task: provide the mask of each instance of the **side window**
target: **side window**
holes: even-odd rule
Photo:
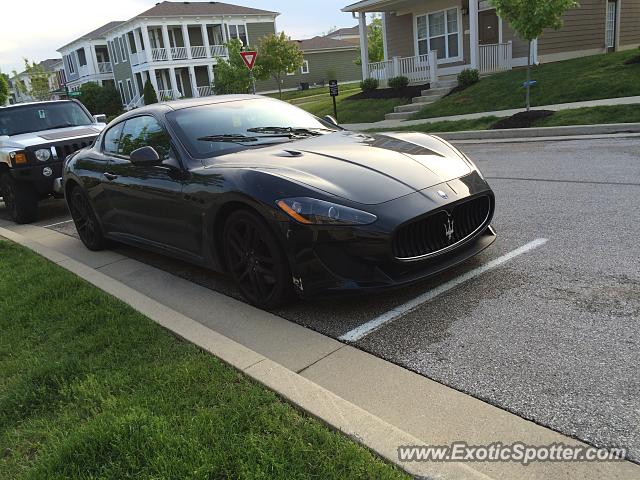
[[[132,151],[145,146],[151,146],[157,151],[161,159],[165,159],[169,157],[170,153],[170,138],[163,128],[154,117],[148,116],[139,116],[126,121],[123,129],[123,133],[120,142],[119,154],[129,156]]]
[[[104,138],[104,145],[103,149],[104,153],[113,154],[117,154],[120,142],[121,133],[122,133],[123,124],[122,122],[112,127],[105,133]]]

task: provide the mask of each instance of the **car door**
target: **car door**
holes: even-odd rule
[[[171,138],[156,118],[150,115],[142,115],[125,120],[116,153],[111,155],[105,174],[105,188],[111,210],[109,226],[112,234],[136,241],[140,241],[158,247],[163,247],[180,253],[199,254],[194,248],[194,242],[184,235],[184,227],[189,215],[189,206],[182,199],[183,184],[186,173],[171,144]],[[157,151],[163,163],[159,165],[147,166],[135,165],[128,160],[131,152],[143,146],[151,146]]]

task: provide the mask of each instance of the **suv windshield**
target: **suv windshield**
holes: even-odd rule
[[[326,123],[314,116],[294,106],[258,97],[254,99],[216,103],[186,108],[168,113],[167,118],[189,152],[194,158],[207,158],[243,149],[269,145],[275,142],[292,141],[314,135],[319,135],[336,130],[334,126]]]
[[[24,104],[24,105],[6,108],[0,108],[0,135],[16,135],[52,129],[88,125],[93,124],[93,120],[76,102],[60,102],[56,103]]]

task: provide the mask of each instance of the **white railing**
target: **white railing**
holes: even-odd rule
[[[381,87],[388,87],[388,80],[394,77],[403,76],[408,78],[410,82],[414,84],[427,83],[435,83],[437,80],[437,51],[432,51],[428,54],[409,57],[395,57],[391,60],[380,62],[370,63],[368,69],[368,77],[378,79]]]
[[[197,87],[197,92],[199,97],[204,97],[214,95],[213,88],[210,86],[199,86],[201,87]]]
[[[110,62],[98,62],[98,72],[101,74],[107,74],[112,72],[113,71],[112,66]]]
[[[129,57],[130,59],[131,65],[137,65],[140,63],[139,58],[139,54],[137,53],[130,53]]]
[[[167,50],[168,49],[162,48],[153,48],[152,51],[152,60],[155,61],[165,61],[168,59]]]
[[[203,46],[191,46],[192,59],[193,58],[206,58],[207,54],[206,52],[206,48]]]
[[[89,74],[89,69],[87,65],[83,65],[85,66],[79,66],[79,70],[78,68],[80,78],[81,77],[90,75]]]
[[[210,53],[212,58],[221,57],[228,57],[228,50],[226,46],[224,45],[211,45],[210,48]]]
[[[175,100],[176,98],[175,92],[172,90],[158,90],[158,99],[161,101],[166,101]]]
[[[129,111],[138,107],[140,107],[143,102],[143,97],[139,96],[141,95],[136,95],[125,107],[127,111]]]
[[[173,60],[181,60],[186,59],[188,58],[187,49],[184,47],[174,47],[172,48],[171,49],[171,53]]]
[[[481,45],[479,47],[479,71],[481,74],[485,74],[511,70],[512,68],[512,42],[511,42],[497,44]]]

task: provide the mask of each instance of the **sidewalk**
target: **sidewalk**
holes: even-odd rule
[[[19,225],[0,220],[0,235],[30,248],[132,306],[150,318],[236,367],[309,413],[321,419],[390,460],[397,462],[396,448],[404,442],[443,445],[462,440],[471,445],[522,442],[529,445],[548,445],[556,443],[579,446],[583,443],[541,426],[311,330],[135,260],[122,254],[135,255],[136,249],[122,247],[114,251],[90,252],[77,239],[42,227]],[[525,467],[516,463],[417,463],[399,464],[412,474],[445,479],[541,479],[545,478],[588,479],[623,479],[640,478],[640,466],[629,462],[607,463],[535,463]]]
[[[524,110],[522,108],[495,111],[438,117],[415,120],[387,120],[371,123],[345,124],[341,125],[345,129],[358,131],[381,128],[387,128],[406,127],[414,125],[444,121],[450,121],[470,119],[475,119],[488,116],[503,117],[509,117]],[[621,105],[640,104],[640,96],[635,96],[631,97],[623,97],[568,103],[539,106],[532,107],[533,109],[558,111],[562,110],[589,107]]]

